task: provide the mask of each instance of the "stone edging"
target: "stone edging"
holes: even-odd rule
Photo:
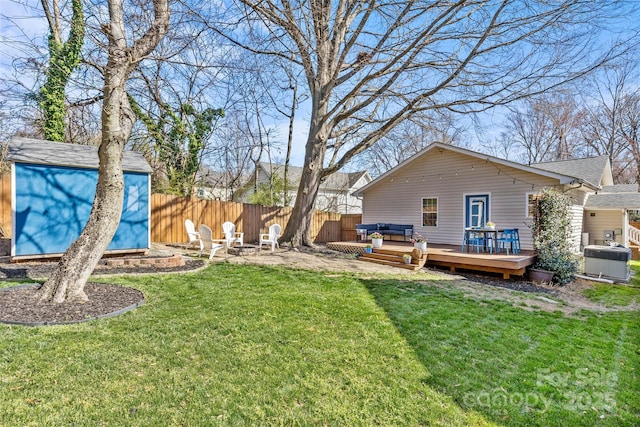
[[[183,256],[180,254],[175,254],[171,256],[145,257],[117,258],[107,259],[105,264],[109,267],[163,267],[170,268],[183,266],[185,263]]]

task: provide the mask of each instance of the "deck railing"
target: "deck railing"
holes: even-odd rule
[[[636,245],[640,245],[640,229],[637,228],[629,224],[628,229],[628,240],[632,243]]]

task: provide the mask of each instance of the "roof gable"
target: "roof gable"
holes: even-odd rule
[[[99,165],[98,148],[94,146],[55,142],[44,140],[15,137],[9,141],[7,159],[12,162],[59,166],[98,169]],[[137,152],[126,150],[123,154],[122,164],[123,170],[131,172],[151,173],[152,169],[142,155]]]
[[[523,171],[558,180],[559,184],[567,184],[576,183],[581,181],[578,177],[572,176],[554,171],[546,170],[503,159],[489,155],[448,144],[434,142],[416,154],[375,179],[355,192],[354,195],[361,196],[365,191],[383,182],[401,169],[414,162],[427,156],[442,152],[442,150],[449,150],[473,158],[503,166],[514,168]]]
[[[609,159],[605,154],[604,156],[593,157],[578,159],[563,160],[533,164],[531,166],[544,170],[569,175],[580,179],[597,187],[604,185],[612,185],[613,183]]]

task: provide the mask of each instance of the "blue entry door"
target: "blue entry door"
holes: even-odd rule
[[[465,227],[484,227],[487,221],[489,221],[488,217],[489,213],[489,195],[469,195],[465,196]]]

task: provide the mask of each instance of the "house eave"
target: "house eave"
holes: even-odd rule
[[[575,178],[570,181],[565,183],[561,182],[561,184],[565,185],[565,190],[576,189],[580,189],[583,187],[593,191],[600,191],[601,187],[595,185],[590,183],[587,181]]]
[[[448,150],[484,161],[507,167],[509,167],[541,176],[558,180],[560,185],[568,185],[580,183],[586,186],[592,185],[581,181],[575,177],[564,175],[499,158],[485,154],[446,144],[434,142],[413,156],[407,159],[351,194],[357,197],[361,197],[368,190],[391,176],[409,164],[421,158],[434,150],[440,150],[438,151]],[[600,188],[592,188],[597,191]]]
[[[640,210],[640,207],[635,208],[631,207],[627,208],[619,207],[603,207],[585,206],[584,209],[586,211],[619,211],[636,210]]]

